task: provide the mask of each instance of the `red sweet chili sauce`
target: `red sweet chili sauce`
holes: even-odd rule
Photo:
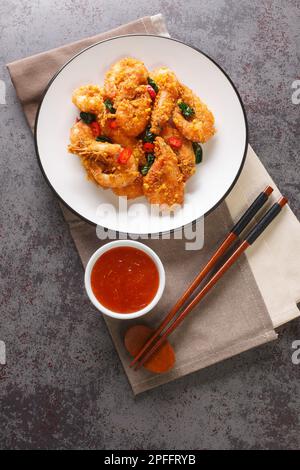
[[[119,313],[132,313],[142,309],[148,305],[153,299],[157,292],[159,284],[159,274],[156,265],[150,256],[143,251],[132,247],[124,247],[119,247],[113,248],[101,255],[94,265],[91,275],[91,286],[95,296],[101,304],[112,311]]]

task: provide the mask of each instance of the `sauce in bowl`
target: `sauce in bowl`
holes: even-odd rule
[[[136,312],[146,307],[154,298],[158,290],[159,284],[159,273],[156,264],[148,254],[141,250],[133,247],[121,246],[109,250],[103,253],[95,263],[91,273],[91,287],[94,294],[98,301],[105,307],[111,311],[126,314]]]

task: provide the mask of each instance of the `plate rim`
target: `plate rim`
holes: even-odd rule
[[[202,217],[206,217],[211,213],[223,202],[233,189],[237,182],[244,166],[248,149],[249,139],[249,130],[247,116],[243,102],[236,86],[225,70],[213,59],[207,54],[200,49],[186,42],[170,37],[151,34],[138,34],[129,34],[116,36],[96,42],[91,45],[86,47],[71,57],[68,61],[64,63],[52,77],[47,84],[39,102],[34,124],[34,141],[36,157],[42,174],[48,185],[60,202],[64,204],[64,206],[81,219],[93,226],[97,226],[100,224],[96,224],[79,213],[68,204],[58,193],[49,179],[43,167],[40,156],[38,147],[37,130],[40,112],[46,95],[50,87],[57,77],[68,64],[87,50],[88,50],[100,44],[117,39],[131,37],[154,37],[165,40],[173,41],[182,44],[195,50],[210,60],[213,64],[217,66],[227,79],[231,85],[239,101],[243,113],[245,129],[245,145],[240,166],[236,175],[232,183],[226,192],[218,202],[210,209],[201,216],[179,227],[166,231],[152,233],[138,234],[131,232],[120,232],[119,230],[115,230],[116,233],[123,233],[142,236],[145,235],[160,235],[166,233],[172,233],[181,228],[188,225],[193,224]],[[100,226],[106,230],[112,230],[108,228],[101,225]]]

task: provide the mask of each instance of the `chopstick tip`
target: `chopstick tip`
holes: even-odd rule
[[[264,189],[264,193],[268,196],[271,196],[269,195],[273,192],[273,188],[271,186],[267,186],[265,190]]]
[[[281,208],[288,203],[288,199],[287,198],[283,196],[283,198],[282,196],[278,202],[278,204],[279,204]]]

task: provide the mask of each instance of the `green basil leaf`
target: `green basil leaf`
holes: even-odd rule
[[[154,163],[155,157],[155,155],[151,153],[148,153],[146,157],[148,165],[150,165],[150,166]]]
[[[146,176],[150,168],[150,166],[149,165],[145,165],[140,168],[140,173],[144,176]]]
[[[110,99],[106,99],[104,102],[105,105],[107,110],[111,113],[114,114],[116,113],[116,109],[113,106],[113,104],[111,100]]]
[[[147,127],[143,135],[142,139],[144,143],[149,142],[149,143],[153,143],[155,139],[156,135],[151,132],[150,130],[150,126],[147,126]]]
[[[101,142],[107,142],[112,143],[112,141],[109,137],[103,136],[97,136],[95,140]]]
[[[193,142],[192,144],[195,156],[195,160],[196,164],[198,164],[202,162],[203,155],[203,151],[201,146],[200,143],[196,142]]]
[[[156,93],[158,93],[159,89],[159,88],[155,82],[152,78],[151,79],[149,76],[147,80],[149,85],[153,88]]]
[[[187,104],[183,102],[180,102],[178,105],[180,109],[183,116],[187,119],[193,116],[195,113],[194,109]]]
[[[92,113],[85,112],[81,112],[80,115],[80,117],[84,123],[89,124],[90,124],[96,120],[96,115]]]

